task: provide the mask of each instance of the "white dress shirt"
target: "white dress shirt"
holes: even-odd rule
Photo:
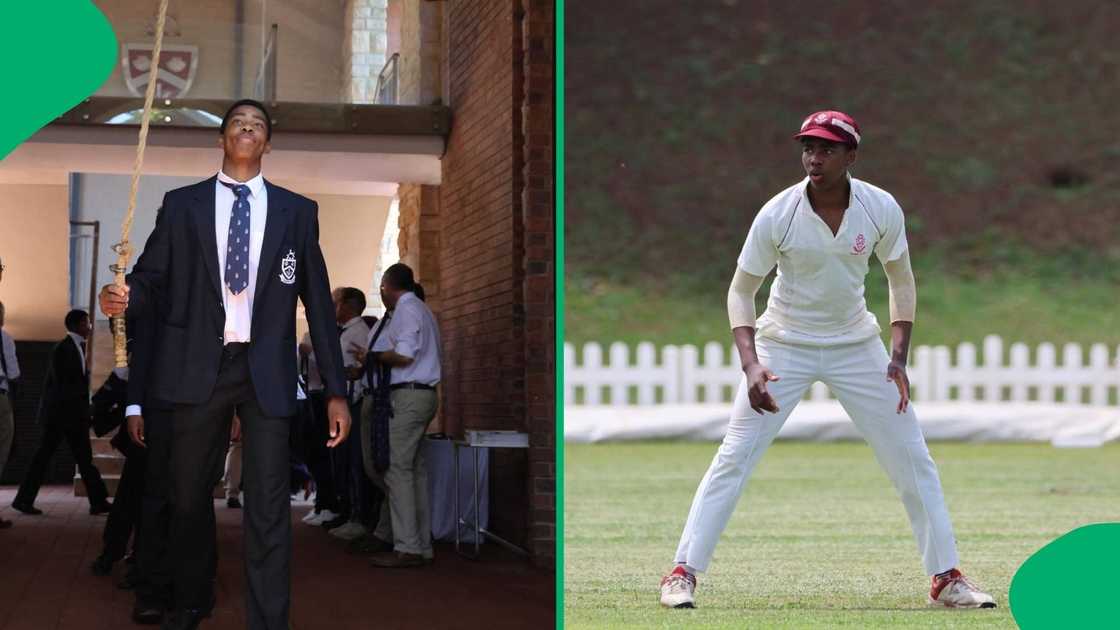
[[[340,336],[340,341],[344,368],[362,366],[356,357],[356,352],[351,344],[363,349],[366,347],[369,332],[369,328],[361,317],[355,317],[343,324]],[[349,402],[356,402],[364,394],[364,378],[356,381],[347,381],[352,384],[352,391]]]
[[[412,363],[404,367],[391,367],[391,384],[414,382],[434,386],[441,380],[440,341],[438,326],[432,313],[426,304],[411,292],[406,292],[399,298],[388,326],[378,339],[373,350],[379,352],[392,350],[397,354],[414,359]]]
[[[219,171],[215,185],[215,232],[218,256],[218,267],[222,283],[223,299],[226,316],[224,331],[224,343],[250,342],[252,309],[257,275],[267,216],[267,190],[264,184],[263,175],[259,173],[247,182],[239,182]],[[249,275],[247,288],[237,295],[231,293],[224,278],[228,246],[229,226],[236,195],[224,182],[234,185],[243,184],[249,187],[250,220]]]
[[[86,361],[84,347],[85,340],[81,335],[71,332],[67,332],[68,336],[73,340],[78,349],[81,361],[82,371],[84,375],[86,372]]]
[[[7,333],[0,329],[0,352],[3,352],[4,358],[9,374],[4,372],[4,364],[0,364],[0,392],[5,392],[9,390],[9,380],[15,380],[19,378],[21,374],[16,354],[15,344],[13,338]]]

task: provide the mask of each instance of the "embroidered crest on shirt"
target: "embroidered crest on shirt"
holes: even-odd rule
[[[281,261],[282,265],[281,266],[282,270],[279,275],[280,281],[286,284],[293,284],[295,281],[296,259],[294,254],[294,250],[289,250],[288,254]]]
[[[857,237],[853,246],[851,254],[855,255],[862,255],[866,248],[866,241],[864,236],[861,232]]]

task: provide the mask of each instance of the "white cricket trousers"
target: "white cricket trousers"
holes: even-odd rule
[[[780,380],[767,385],[779,406],[780,412],[759,414],[750,409],[745,375],[739,385],[726,435],[696,492],[676,554],[676,562],[702,572],[708,568],[715,547],[757,463],[799,401],[814,382],[822,381],[830,388],[872,449],[903,501],[927,574],[936,575],[959,565],[955,541],[936,466],[932,460],[911,404],[903,415],[897,413],[899,395],[896,384],[885,377],[890,358],[878,337],[865,342],[829,347],[794,345],[761,338],[755,341],[759,358]]]

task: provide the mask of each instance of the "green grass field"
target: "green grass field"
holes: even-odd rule
[[[933,443],[930,448],[940,469],[962,559],[962,569],[997,598],[998,609],[965,611],[930,610],[925,605],[928,584],[901,504],[866,444],[777,442],[762,460],[721,541],[708,574],[700,575],[696,610],[664,610],[658,605],[658,581],[670,565],[694,490],[716,449],[715,443],[651,442],[565,446],[565,624],[573,628],[1015,628],[1008,604],[1008,587],[1019,564],[1049,541],[1085,523],[1120,520],[1120,443],[1096,449],[1060,450],[1047,445]]]
[[[1114,307],[1120,284],[1120,257],[1098,263],[1061,258],[1031,260],[1029,250],[1016,246],[999,255],[984,242],[956,251],[958,265],[950,267],[951,254],[940,248],[913,253],[919,300],[913,344],[954,345],[967,341],[979,345],[986,334],[1002,335],[1007,342],[1021,341],[1033,346],[1045,341],[1061,344],[1068,342],[1108,344],[1112,353],[1120,342],[1120,311]],[[726,292],[735,264],[730,260],[723,280],[706,280],[695,274],[652,279],[636,275],[606,276],[578,266],[567,269],[565,303],[566,341],[579,344],[594,340],[601,343],[651,341],[658,345],[675,344],[731,343],[726,310]],[[865,286],[868,308],[875,314],[884,330],[889,319],[887,283],[880,264],[873,259]],[[771,280],[766,281],[755,303],[759,314],[764,310]]]

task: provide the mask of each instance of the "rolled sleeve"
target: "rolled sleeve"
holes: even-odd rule
[[[421,342],[420,318],[413,308],[409,308],[403,313],[404,317],[400,318],[399,323],[393,331],[395,344],[393,350],[396,354],[410,358],[416,358]],[[398,322],[395,315],[394,323]]]

